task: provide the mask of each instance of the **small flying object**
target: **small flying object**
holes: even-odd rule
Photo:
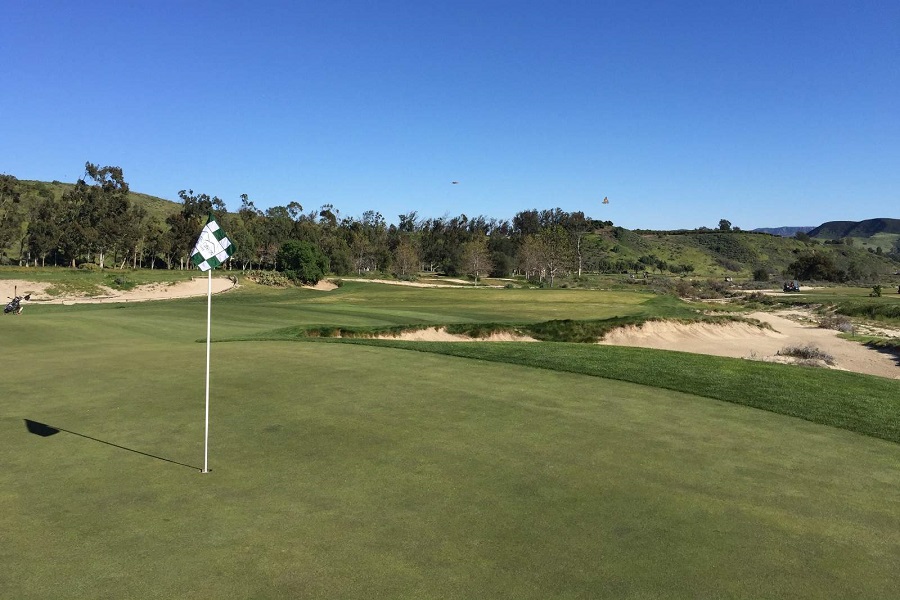
[[[451,184],[455,185],[459,184],[459,181],[452,181]]]
[[[608,197],[604,197],[602,204],[609,204],[609,202]]]

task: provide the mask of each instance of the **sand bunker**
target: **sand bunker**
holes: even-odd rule
[[[835,363],[829,367],[896,379],[900,379],[900,360],[894,356],[838,337],[838,331],[820,328],[808,321],[810,316],[795,310],[775,313],[756,312],[747,316],[771,325],[772,330],[757,327],[744,323],[734,323],[722,325],[702,324],[684,324],[668,322],[649,322],[640,327],[625,327],[609,333],[600,344],[633,346],[777,362],[796,362],[789,357],[781,356],[777,353],[789,346],[812,346],[833,357]]]
[[[467,342],[480,342],[488,341],[495,342],[502,341],[533,342],[538,341],[533,338],[526,336],[518,335],[506,332],[492,334],[485,337],[475,338],[464,335],[454,334],[448,333],[444,327],[429,327],[429,328],[413,331],[403,332],[396,335],[380,335],[376,337],[382,339],[393,339],[413,341]]]
[[[124,291],[101,286],[102,293],[98,296],[79,296],[75,295],[53,296],[47,293],[48,288],[54,287],[52,283],[17,280],[0,280],[0,287],[9,296],[15,288],[20,295],[31,294],[31,300],[25,303],[26,308],[29,303],[75,305],[73,304],[134,302],[203,296],[207,295],[209,283],[207,277],[197,277],[187,281],[172,283],[155,283],[140,285],[130,290]],[[220,293],[231,289],[237,285],[226,277],[212,277],[211,285],[213,294]]]
[[[496,285],[489,285],[480,283],[476,287],[472,282],[459,279],[443,278],[440,280],[448,283],[428,282],[393,280],[362,278],[343,278],[344,281],[348,281],[368,283],[375,283],[400,286],[430,288],[445,288],[470,289],[475,287],[482,288],[501,288],[504,286]]]

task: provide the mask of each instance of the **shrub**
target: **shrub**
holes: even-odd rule
[[[820,328],[831,329],[847,333],[852,333],[854,328],[850,318],[844,315],[833,313],[829,313],[820,317],[818,324]]]
[[[834,357],[812,345],[804,346],[787,346],[776,353],[777,355],[797,358],[812,363],[815,361],[822,361],[829,365],[834,365]]]
[[[678,296],[682,298],[686,298],[695,297],[698,293],[696,289],[690,281],[684,280],[680,280],[675,283],[675,292]]]
[[[275,287],[286,287],[292,283],[288,278],[281,274],[273,271],[248,271],[246,274],[246,278],[260,285]]]
[[[308,242],[304,241],[291,240],[284,243],[278,251],[276,259],[279,269],[290,279],[306,284],[315,284],[325,276],[329,269],[329,261],[319,248]]]
[[[133,281],[129,281],[124,275],[116,275],[110,279],[110,283],[108,285],[113,288],[119,290],[128,290],[133,289],[136,285]]]
[[[761,267],[754,269],[752,276],[754,281],[765,282],[769,280],[769,272],[764,268]]]

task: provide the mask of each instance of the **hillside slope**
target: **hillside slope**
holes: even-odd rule
[[[586,271],[626,273],[643,272],[667,276],[752,278],[754,272],[765,271],[771,280],[791,275],[789,266],[802,258],[819,254],[828,257],[836,272],[843,272],[848,279],[863,282],[876,281],[898,270],[898,255],[883,251],[877,253],[865,243],[853,244],[837,244],[810,239],[803,240],[747,231],[691,230],[667,231],[633,231],[617,227],[606,227],[596,231],[582,242],[583,264]]]
[[[781,227],[756,228],[751,231],[761,233],[766,233],[783,237],[794,237],[798,232],[802,233],[806,233],[814,229],[814,226],[785,226]]]
[[[833,221],[825,223],[808,232],[809,236],[819,239],[839,239],[848,237],[857,238],[865,238],[872,237],[878,234],[895,234],[900,235],[900,219],[884,218],[878,218],[859,221]]]

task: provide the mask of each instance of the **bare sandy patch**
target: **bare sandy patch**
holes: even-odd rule
[[[43,304],[61,304],[66,305],[94,303],[134,302],[205,296],[209,288],[209,280],[205,277],[197,277],[190,280],[173,283],[153,283],[140,285],[130,290],[123,291],[101,286],[102,293],[98,296],[79,296],[75,295],[53,296],[46,292],[54,284],[43,282],[32,282],[21,280],[0,280],[0,289],[8,290],[7,295],[11,294],[15,287],[19,295],[31,294],[30,301]],[[221,293],[237,286],[234,282],[226,277],[214,277],[211,281],[212,294]]]
[[[820,328],[809,321],[808,316],[798,311],[783,311],[778,313],[757,312],[747,316],[771,325],[772,330],[761,328],[745,323],[734,323],[722,325],[702,324],[684,324],[668,322],[649,322],[640,327],[627,327],[611,331],[599,344],[642,347],[786,363],[796,362],[797,360],[777,354],[788,346],[812,346],[833,357],[834,363],[828,367],[896,379],[900,379],[900,366],[896,357],[838,337],[838,331]]]
[[[410,341],[467,342],[483,342],[487,341],[494,342],[500,341],[533,342],[538,341],[533,338],[526,336],[518,335],[507,332],[491,334],[490,336],[475,338],[464,335],[454,334],[448,333],[444,327],[429,327],[429,328],[413,331],[404,332],[396,335],[380,335],[375,337],[382,339],[396,339]]]
[[[338,287],[334,282],[323,280],[321,280],[314,285],[307,285],[301,286],[306,289],[311,289],[321,291],[332,291]]]
[[[443,281],[452,282],[449,284],[430,282],[407,281],[363,278],[343,278],[344,281],[350,281],[368,283],[374,283],[413,287],[432,288],[470,289],[475,287],[482,288],[501,288],[504,286],[480,284],[476,287],[472,282],[458,279],[443,279]]]

